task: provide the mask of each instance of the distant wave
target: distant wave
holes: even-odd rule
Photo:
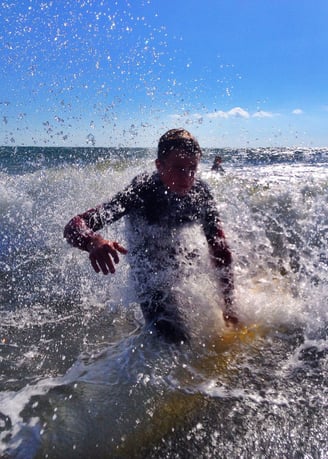
[[[124,163],[134,160],[138,160],[155,157],[154,149],[145,148],[111,147],[45,147],[15,147],[1,146],[0,151],[0,170],[12,175],[35,172],[37,170],[64,166],[68,164],[80,166],[105,162]],[[204,155],[203,159],[204,163],[212,162],[216,155],[221,155],[224,164],[231,164],[235,166],[275,164],[282,163],[328,164],[328,148],[269,148],[242,148],[238,149],[226,148],[203,148]]]

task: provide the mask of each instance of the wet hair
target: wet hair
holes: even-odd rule
[[[172,129],[163,134],[159,140],[158,147],[157,158],[160,160],[164,160],[172,150],[180,150],[189,156],[202,156],[202,151],[198,142],[193,135],[186,130],[181,128],[176,129]]]

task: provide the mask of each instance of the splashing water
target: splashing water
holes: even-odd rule
[[[239,315],[251,329],[222,336],[221,299],[206,258],[177,288],[186,301],[185,314],[193,329],[192,346],[172,347],[142,330],[142,316],[131,286],[127,260],[122,259],[114,276],[105,278],[94,273],[85,253],[70,248],[62,237],[63,227],[73,215],[107,199],[140,172],[153,169],[153,152],[139,151],[77,150],[66,156],[58,150],[39,150],[30,151],[21,165],[9,148],[1,156],[6,165],[1,171],[0,282],[1,314],[0,337],[0,427],[1,453],[6,457],[183,457],[186,451],[190,457],[326,457],[328,425],[326,421],[327,403],[327,162],[323,153],[309,151],[301,158],[292,151],[279,153],[279,160],[273,152],[239,154],[223,151],[226,174],[220,177],[209,171],[213,152],[206,153],[200,173],[210,184],[217,200],[225,231],[234,255],[236,298]],[[202,253],[206,253],[206,245],[199,229],[184,233],[185,244],[192,244]],[[104,233],[126,244],[125,222],[117,222]]]

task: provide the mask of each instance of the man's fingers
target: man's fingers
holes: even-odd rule
[[[128,252],[125,248],[118,243],[116,242],[114,242],[113,245],[116,250],[123,254],[127,254]]]
[[[115,271],[115,269],[111,259],[108,255],[106,258],[102,258],[98,260],[98,265],[99,263],[100,268],[105,275],[109,273],[110,272],[113,274]]]
[[[91,263],[95,271],[96,271],[98,274],[101,270],[103,274],[107,275],[109,272],[114,273],[115,269],[109,253],[105,252],[97,256],[93,254],[90,254],[89,258],[90,258]]]
[[[113,245],[106,245],[105,248],[106,249],[108,253],[108,257],[112,257],[116,265],[119,261],[119,257],[116,249],[114,245],[115,243],[111,244]]]
[[[89,258],[91,262],[91,264],[96,273],[99,273],[100,271],[100,269],[95,258],[90,255],[89,254]]]
[[[108,246],[108,249],[110,254],[113,258],[113,259],[116,264],[119,263],[119,257],[117,252],[119,252],[123,254],[127,254],[127,250],[117,242],[113,242],[112,245],[113,246]]]
[[[125,254],[127,253],[127,250],[122,246],[116,242],[106,241],[103,243],[101,243],[93,248],[90,253],[89,256],[92,266],[96,273],[102,272],[105,275],[109,273],[115,273],[114,263],[117,264],[119,263],[119,257],[118,252]]]

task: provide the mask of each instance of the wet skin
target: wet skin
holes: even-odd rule
[[[172,150],[164,160],[156,160],[156,166],[160,176],[160,178],[164,185],[173,192],[179,195],[184,195],[188,193],[194,184],[196,174],[199,161],[199,156],[189,156],[178,150]]]

